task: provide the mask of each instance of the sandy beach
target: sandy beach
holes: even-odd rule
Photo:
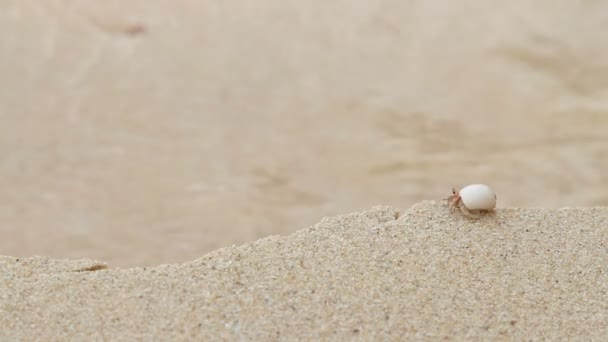
[[[428,200],[403,211],[388,207],[377,207],[365,212],[326,218],[317,224],[287,236],[272,236],[242,245],[217,250],[191,262],[153,267],[120,269],[92,260],[69,261],[44,258],[0,258],[0,340],[7,340],[336,340],[599,340],[608,337],[608,208],[570,209],[501,209],[474,222],[449,212],[445,206]]]
[[[0,341],[31,340],[417,340],[608,340],[608,1],[483,1],[325,1],[245,0],[205,1],[51,1],[7,1],[0,3],[0,278]],[[473,222],[436,202],[456,189],[472,183],[490,184],[498,196],[497,211]]]

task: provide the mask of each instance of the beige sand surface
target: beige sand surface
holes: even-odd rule
[[[377,204],[407,207],[422,200],[442,198],[453,187],[475,182],[489,183],[497,190],[502,207],[608,206],[608,2],[559,0],[462,1],[324,0],[120,1],[13,0],[0,3],[0,253],[22,257],[41,255],[57,258],[94,258],[127,267],[186,262],[218,248],[243,243],[274,234],[288,234],[328,216],[363,210]]]
[[[356,337],[365,340],[396,340],[403,337],[436,340],[542,340],[549,339],[608,340],[608,208],[570,209],[501,209],[474,222],[449,213],[444,205],[431,201],[420,203],[403,212],[387,207],[376,207],[369,211],[324,219],[318,224],[288,236],[273,236],[240,246],[221,249],[188,263],[147,268],[84,270],[105,265],[94,261],[66,261],[43,258],[0,257],[0,340],[102,340],[128,340],[156,338],[162,340],[222,339],[239,340],[349,340]]]

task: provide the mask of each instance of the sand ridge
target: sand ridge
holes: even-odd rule
[[[112,268],[81,271],[106,265],[95,261],[66,261],[41,258],[21,259],[2,257],[0,264],[0,340],[28,339],[63,340],[69,339],[124,340],[159,338],[175,340],[198,339],[212,340],[221,339],[271,340],[280,339],[371,339],[394,340],[405,337],[435,339],[441,338],[474,340],[583,338],[600,340],[608,337],[608,208],[570,209],[501,209],[475,222],[451,213],[439,202],[429,201],[417,204],[401,213],[392,207],[376,207],[368,211],[322,219],[320,223],[287,236],[274,236],[241,245],[221,249],[184,264],[128,269]]]

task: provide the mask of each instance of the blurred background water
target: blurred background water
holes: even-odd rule
[[[302,1],[113,1],[95,2],[55,0],[43,2],[4,1],[0,11],[0,255],[106,259],[113,267],[185,262],[217,248],[305,228],[326,216],[365,210],[380,203],[404,209],[420,200],[445,198],[452,188],[479,181],[489,184],[497,191],[500,207],[548,207],[599,206],[608,204],[608,3],[596,1],[457,1]]]

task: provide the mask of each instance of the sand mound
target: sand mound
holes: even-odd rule
[[[492,340],[498,338],[516,339],[572,337],[601,340],[608,338],[608,208],[570,209],[502,209],[477,221],[467,220],[456,214],[450,216],[445,207],[436,202],[422,202],[401,214],[394,208],[378,207],[369,211],[324,219],[316,225],[285,237],[274,236],[237,247],[225,248],[183,265],[163,265],[152,268],[116,269],[94,261],[64,261],[41,258],[21,259],[0,257],[0,339],[95,339],[124,340],[159,338],[164,340],[203,339],[210,340],[225,339],[268,340],[279,338],[316,340],[326,338],[339,339],[458,338]]]

